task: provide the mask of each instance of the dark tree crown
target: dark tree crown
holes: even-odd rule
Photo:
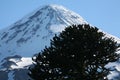
[[[50,47],[47,48],[47,47],[36,56],[33,59],[34,63],[34,67],[29,69],[30,71],[30,73],[29,74],[32,79],[37,80],[107,80],[107,76],[109,72],[109,69],[106,69],[105,66],[107,64],[110,62],[113,62],[117,60],[118,58],[118,54],[116,53],[119,47],[119,45],[115,42],[113,38],[107,38],[104,33],[99,31],[99,29],[95,27],[91,27],[90,25],[73,25],[68,27],[58,35],[55,35],[51,41],[51,43]]]

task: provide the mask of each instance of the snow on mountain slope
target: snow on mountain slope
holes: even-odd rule
[[[39,52],[47,46],[49,46],[50,42],[50,39],[56,34],[58,34],[66,27],[73,24],[87,24],[87,22],[80,16],[76,13],[67,9],[62,6],[58,5],[47,5],[37,9],[31,13],[24,17],[20,20],[8,27],[2,30],[0,30],[0,62],[1,60],[0,67],[0,79],[9,80],[13,79],[14,78],[16,80],[28,80],[27,69],[30,64],[32,64],[32,62],[31,57],[35,54]],[[23,79],[23,73],[26,78]],[[11,77],[9,76],[14,75]],[[4,76],[2,75],[3,73],[4,75]]]
[[[43,6],[35,10],[31,13],[24,17],[20,20],[8,27],[2,30],[0,30],[0,62],[1,60],[0,67],[0,79],[7,80],[28,80],[29,78],[29,76],[27,74],[28,70],[27,69],[32,63],[31,57],[35,54],[39,52],[47,46],[49,46],[50,40],[56,34],[58,34],[66,27],[73,24],[88,24],[81,16],[74,12],[63,7],[64,6],[56,5],[45,5],[47,6]],[[120,44],[120,39],[113,36],[107,33],[104,34],[108,34],[106,36],[110,37],[114,37],[116,41],[118,41]],[[106,66],[109,67],[111,66]]]
[[[55,5],[48,5],[43,7],[42,7],[34,12],[33,12],[24,18],[16,22],[16,23],[5,29],[0,32],[0,54],[5,57],[9,55],[15,55],[27,56],[31,56],[36,53],[37,53],[42,50],[45,46],[45,45],[49,45],[50,40],[54,35],[54,34],[62,31],[66,26],[74,24],[83,24],[87,23],[82,17],[75,13],[61,6]]]

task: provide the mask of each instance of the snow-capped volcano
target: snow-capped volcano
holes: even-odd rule
[[[82,17],[75,13],[61,6],[55,5],[46,5],[48,6],[44,6],[36,10],[30,14],[18,21],[16,23],[5,29],[0,32],[0,51],[1,55],[6,56],[11,55],[15,55],[15,54],[23,56],[31,56],[35,53],[38,53],[42,49],[46,46],[44,45],[49,45],[50,39],[55,35],[53,34],[61,32],[65,27],[67,27],[68,25],[77,24],[83,24],[87,23]]]
[[[64,6],[56,5],[45,5],[47,6],[43,6],[35,10],[31,13],[26,16],[10,26],[2,30],[0,30],[0,62],[1,60],[0,67],[0,79],[5,80],[28,80],[27,70],[28,66],[32,64],[32,62],[31,57],[35,54],[39,52],[47,46],[49,46],[50,42],[50,38],[51,40],[55,34],[58,34],[66,27],[73,24],[88,24],[81,16],[74,12],[63,7]],[[115,37],[116,41],[120,42],[120,39],[119,39]],[[110,35],[106,33],[108,37],[112,37],[114,37]]]
[[[35,54],[39,52],[47,46],[49,46],[50,42],[50,39],[56,34],[58,34],[66,27],[73,24],[87,24],[87,22],[80,16],[76,13],[67,9],[62,6],[56,5],[45,5],[47,6],[43,6],[34,11],[23,18],[10,26],[0,31],[0,62],[1,60],[0,67],[0,79],[7,80],[27,80],[28,76],[27,75],[26,69],[28,66],[28,65],[32,64],[32,62],[31,57]],[[24,72],[24,76],[27,76],[27,78],[24,78],[20,75],[23,75]],[[12,78],[10,77],[11,75],[12,77]],[[25,73],[26,71],[26,75]],[[3,74],[5,75],[2,75]]]

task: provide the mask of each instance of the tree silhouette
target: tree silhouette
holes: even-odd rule
[[[113,38],[107,38],[104,33],[99,31],[99,29],[86,24],[87,25],[73,25],[68,27],[58,35],[55,35],[51,41],[50,46],[51,47],[47,47],[37,55],[33,57],[34,65],[34,66],[29,68],[29,76],[34,80],[107,80],[107,76],[109,73],[109,69],[106,69],[105,66],[107,63],[116,61],[119,58],[117,53],[119,46],[114,40]]]

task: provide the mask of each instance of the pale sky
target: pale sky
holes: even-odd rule
[[[48,4],[55,4],[62,5],[67,8],[77,13],[81,16],[89,23],[97,27],[102,30],[111,34],[120,38],[120,0],[0,0],[0,29],[2,29],[9,26],[14,23],[18,20],[20,19],[31,12],[33,12],[35,9],[40,7],[41,6]]]

